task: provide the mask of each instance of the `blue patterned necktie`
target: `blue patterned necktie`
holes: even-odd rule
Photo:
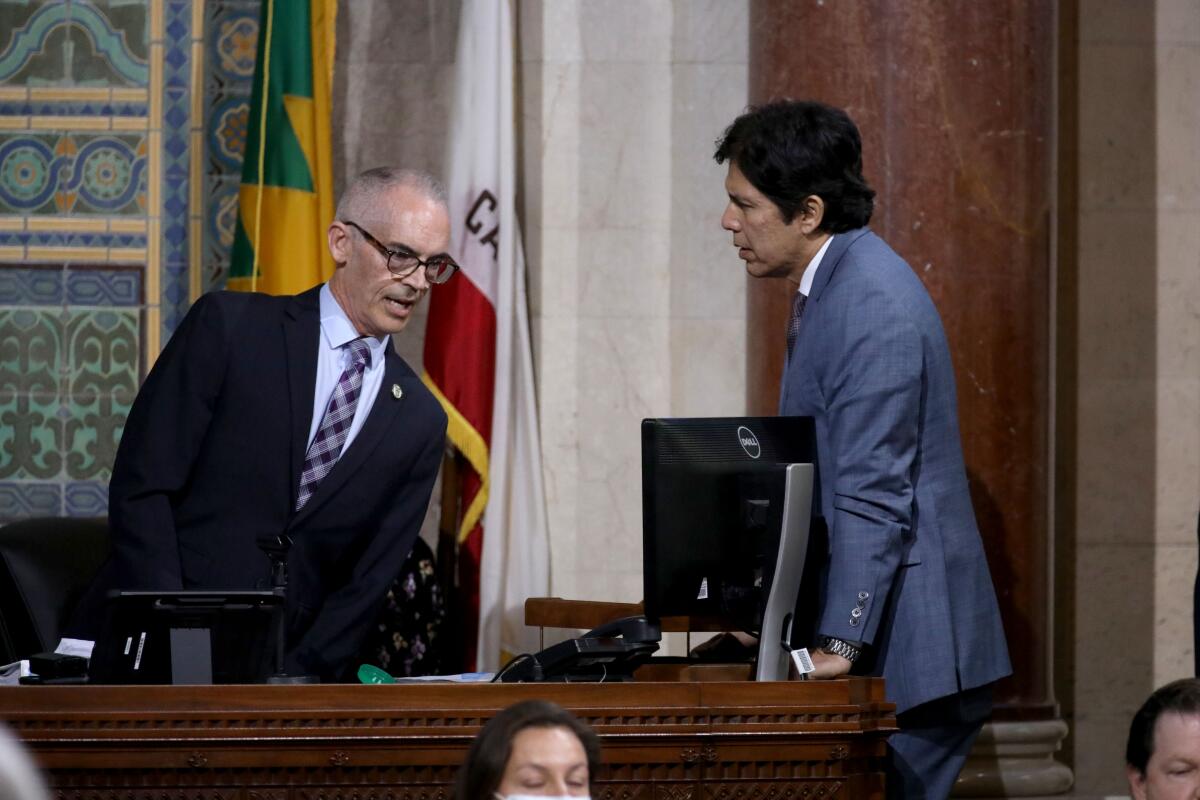
[[[787,329],[787,355],[790,359],[797,338],[800,326],[800,322],[808,296],[798,291],[794,295],[791,314],[789,318]]]
[[[371,355],[369,347],[364,339],[360,338],[347,343],[350,354],[350,362],[341,375],[326,408],[319,428],[308,450],[304,464],[296,502],[296,511],[302,509],[315,491],[320,482],[333,467],[340,455],[352,423],[365,369],[371,365]]]

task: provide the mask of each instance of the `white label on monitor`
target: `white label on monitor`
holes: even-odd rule
[[[133,667],[133,670],[139,670],[143,654],[145,641],[147,633],[143,631],[140,637]]]
[[[708,599],[708,586],[707,577],[702,578],[697,598],[699,600],[704,600]]]
[[[132,645],[132,637],[127,637],[124,649],[123,655],[128,656],[130,652]]]
[[[791,650],[790,654],[797,671],[801,676],[805,676],[816,669],[806,648]]]

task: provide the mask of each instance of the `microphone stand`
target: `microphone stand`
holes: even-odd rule
[[[308,675],[289,675],[284,668],[286,641],[285,613],[287,593],[287,556],[293,543],[292,539],[287,533],[268,536],[259,536],[257,542],[260,549],[265,552],[272,564],[271,577],[273,593],[281,599],[274,615],[273,623],[275,639],[275,672],[266,679],[268,684],[311,684],[320,682],[318,676]]]

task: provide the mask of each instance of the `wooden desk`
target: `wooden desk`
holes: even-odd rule
[[[591,724],[602,738],[605,765],[599,776],[597,800],[732,800],[736,798],[883,798],[886,735],[895,729],[894,708],[884,700],[881,680],[856,678],[829,682],[459,685],[156,687],[0,687],[0,715],[31,748],[60,800],[439,800],[450,797],[456,771],[477,729],[498,710],[520,699],[539,697],[557,701]]]

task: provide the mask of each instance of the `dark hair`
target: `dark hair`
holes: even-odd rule
[[[522,730],[533,727],[552,728],[565,728],[575,735],[581,743],[587,758],[589,790],[594,795],[594,780],[600,764],[600,746],[598,737],[589,726],[555,703],[543,700],[525,700],[517,703],[501,711],[485,724],[473,742],[456,780],[454,795],[455,800],[491,800],[500,785],[512,751],[512,742]]]
[[[810,195],[821,197],[825,207],[820,229],[834,234],[866,226],[872,214],[874,193],[863,177],[860,133],[845,111],[814,101],[779,100],[749,109],[733,122],[718,141],[714,158],[719,163],[732,160],[752,185],[778,206],[785,223],[789,223],[801,209],[803,200]]]
[[[1157,721],[1164,712],[1200,715],[1200,679],[1186,678],[1170,683],[1156,690],[1145,702],[1132,719],[1126,749],[1126,763],[1143,775],[1155,748],[1154,733]]]

